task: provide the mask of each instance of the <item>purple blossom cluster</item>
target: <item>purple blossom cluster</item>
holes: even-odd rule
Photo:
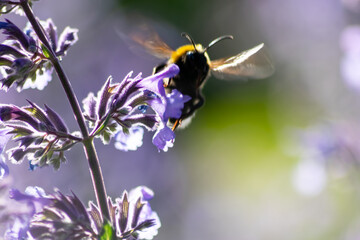
[[[84,115],[93,128],[92,132],[94,136],[100,136],[104,143],[108,143],[111,137],[115,136],[115,146],[122,151],[135,150],[142,145],[142,136],[144,132],[141,128],[142,127],[150,131],[156,131],[153,137],[153,144],[160,150],[167,151],[169,147],[172,147],[175,139],[175,134],[167,125],[169,118],[179,118],[185,102],[189,101],[190,97],[182,94],[175,89],[170,94],[166,94],[163,84],[163,79],[172,77],[179,73],[178,65],[172,64],[162,71],[143,79],[139,73],[135,78],[131,78],[132,73],[129,73],[121,83],[112,83],[111,77],[107,80],[102,88],[98,93],[96,97],[92,92],[83,101]]]
[[[15,189],[10,189],[10,198],[16,202],[10,203],[23,209],[20,211],[7,212],[7,217],[12,219],[13,224],[10,225],[5,234],[5,239],[9,240],[28,239],[47,239],[51,240],[64,239],[72,239],[76,240],[89,239],[97,240],[101,238],[107,230],[105,226],[112,226],[113,230],[109,230],[113,237],[104,239],[153,239],[161,225],[159,218],[156,212],[152,211],[149,202],[154,196],[152,190],[144,186],[140,186],[128,192],[124,192],[122,198],[115,199],[115,202],[108,198],[108,203],[110,207],[111,217],[109,224],[104,220],[98,207],[93,202],[89,202],[89,206],[86,208],[75,194],[66,196],[56,189],[55,194],[46,194],[44,190],[38,187],[28,187],[23,193]]]
[[[14,24],[9,19],[4,22],[0,22],[0,28],[7,37],[7,38],[0,46],[0,71],[3,77],[0,81],[2,88],[6,90],[15,84],[18,91],[29,88],[35,88],[42,90],[52,78],[53,67],[49,59],[48,49],[43,45],[29,23],[23,32]],[[52,49],[55,53],[57,57],[61,57],[65,55],[70,46],[74,44],[78,39],[77,34],[78,30],[68,27],[65,29],[59,37],[58,36],[56,27],[50,18],[48,20],[40,22],[45,34],[49,40]]]
[[[30,105],[23,107],[18,107],[10,104],[0,104],[0,120],[6,127],[2,132],[2,134],[8,137],[12,137],[12,139],[19,143],[18,146],[8,150],[9,158],[13,163],[20,163],[26,155],[29,160],[31,168],[38,167],[42,167],[47,165],[51,165],[56,169],[60,168],[60,163],[66,160],[64,152],[80,141],[79,134],[75,132],[71,134],[60,116],[53,110],[49,107],[45,105],[45,110],[41,108],[31,101],[28,101]]]
[[[353,119],[346,118],[341,121],[338,119],[331,121],[327,120],[327,124],[318,124],[298,134],[301,151],[299,152],[301,160],[296,168],[294,176],[294,182],[297,189],[301,192],[307,194],[317,194],[323,189],[329,176],[348,176],[352,174],[352,168],[357,168],[360,160],[360,140],[359,142],[360,130]],[[358,95],[360,88],[360,25],[350,25],[345,27],[340,36],[339,43],[342,53],[342,57],[340,63],[340,71],[342,79],[348,88],[354,91]],[[355,5],[355,1],[348,5],[351,1],[347,1],[346,6],[354,5],[352,10],[356,10]],[[352,99],[348,110],[355,111],[354,107]]]
[[[112,199],[107,196],[98,158],[93,143],[94,137],[99,137],[106,145],[114,136],[116,148],[123,151],[133,151],[142,145],[144,130],[155,132],[151,141],[158,149],[166,152],[175,142],[175,132],[167,126],[169,119],[180,119],[184,105],[191,98],[174,89],[171,93],[165,94],[164,80],[176,76],[179,72],[179,67],[173,63],[156,74],[143,78],[140,73],[133,78],[130,72],[122,82],[114,82],[110,76],[97,94],[91,93],[83,100],[83,113],[60,62],[70,48],[78,39],[77,34],[78,30],[68,27],[58,36],[56,25],[50,20],[40,21],[34,16],[31,7],[33,0],[0,0],[0,13],[16,12],[25,15],[30,23],[22,30],[8,19],[0,23],[0,28],[6,39],[0,46],[0,88],[7,90],[14,86],[19,91],[29,88],[43,90],[50,81],[55,70],[68,97],[80,130],[71,132],[59,114],[47,105],[41,107],[27,99],[28,105],[22,107],[11,104],[0,104],[0,224],[7,229],[4,236],[5,240],[28,239],[72,239],[76,240],[91,239],[109,240],[114,239],[153,239],[161,225],[159,217],[152,209],[149,202],[154,196],[153,191],[143,185],[128,192],[124,191],[121,198]],[[65,152],[71,149],[75,144],[83,144],[89,165],[97,202],[89,202],[87,208],[74,193],[66,195],[57,190],[52,194],[47,194],[41,187],[27,187],[24,193],[16,189],[11,189],[12,179],[7,162],[19,163],[28,158],[31,170],[51,165],[56,171],[66,159]],[[10,139],[19,145],[7,150],[7,160],[4,153],[6,144]]]
[[[41,187],[28,187],[23,193],[16,189],[9,189],[11,184],[11,179],[9,176],[9,170],[1,154],[0,156],[0,171],[1,175],[0,182],[0,203],[4,203],[0,211],[0,223],[8,226],[4,236],[6,240],[31,239],[51,239],[55,240],[60,239],[100,239],[106,232],[114,236],[108,239],[151,239],[156,235],[161,225],[160,220],[156,212],[152,211],[149,201],[153,198],[154,194],[152,190],[144,186],[137,187],[129,192],[124,192],[122,198],[117,198],[113,202],[109,196],[108,203],[110,209],[111,217],[109,224],[103,217],[97,205],[90,201],[87,209],[75,194],[67,196],[56,190],[54,194],[47,194]],[[4,134],[0,136],[0,155],[9,139],[9,135]],[[1,131],[6,133],[7,129]],[[9,190],[9,195],[5,193]],[[110,230],[106,230],[107,225]]]

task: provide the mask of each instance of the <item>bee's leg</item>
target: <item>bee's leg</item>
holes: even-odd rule
[[[182,119],[176,119],[176,120],[172,128],[172,131],[175,131],[178,126],[180,126]]]
[[[163,84],[164,88],[171,88],[169,86],[171,82],[171,79],[173,78],[166,78],[168,79],[164,79],[164,83]]]

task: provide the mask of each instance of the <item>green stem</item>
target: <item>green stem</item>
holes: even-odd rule
[[[93,142],[93,138],[89,137],[89,133],[78,101],[70,83],[62,67],[45,34],[43,29],[37,20],[31,8],[28,3],[28,0],[20,0],[20,4],[33,28],[39,38],[48,51],[50,56],[49,59],[52,63],[64,89],[71,106],[77,122],[81,131],[83,138],[83,143],[90,170],[91,175],[95,193],[97,199],[97,203],[104,219],[102,220],[110,220],[110,216],[107,201],[107,196],[102,173],[99,161]]]

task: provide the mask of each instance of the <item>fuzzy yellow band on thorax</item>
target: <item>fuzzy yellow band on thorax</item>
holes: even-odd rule
[[[190,51],[194,51],[194,46],[190,44],[189,45],[185,45],[180,47],[173,52],[169,60],[169,63],[175,63],[182,55],[186,54],[186,52]],[[196,44],[196,49],[198,52],[202,52],[203,50],[203,48],[201,44]]]

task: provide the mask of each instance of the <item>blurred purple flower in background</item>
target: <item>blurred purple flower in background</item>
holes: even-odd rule
[[[28,211],[16,217],[13,224],[9,227],[5,233],[5,239],[29,239],[28,231],[30,226],[30,222],[34,214],[42,210],[44,206],[48,205],[50,202],[49,196],[45,194],[44,189],[37,187],[26,187],[25,193],[21,193],[18,189],[10,189],[10,198],[21,203],[22,203],[28,207]]]
[[[4,226],[7,225],[9,226],[5,234],[5,239],[10,240],[24,239],[27,235],[26,232],[28,228],[28,224],[31,217],[35,212],[35,205],[31,201],[35,195],[32,196],[24,194],[22,195],[16,190],[12,190],[10,196],[17,200],[22,200],[26,202],[25,204],[19,204],[9,199],[9,189],[13,179],[9,175],[9,169],[5,161],[3,154],[4,149],[10,137],[7,133],[11,130],[7,128],[2,128],[4,129],[0,129],[0,224]],[[34,192],[29,187],[28,191]]]
[[[303,146],[306,152],[311,155],[315,158],[320,159],[329,159],[340,147],[340,140],[337,135],[335,131],[334,126],[326,125],[321,125],[319,126],[315,126],[300,133],[300,140],[301,146]]]
[[[325,124],[310,128],[308,130],[297,132],[296,136],[298,137],[301,149],[299,153],[301,159],[296,168],[293,177],[293,182],[296,189],[301,193],[305,195],[315,195],[321,192],[325,187],[329,173],[336,177],[343,177],[351,173],[351,169],[358,166],[360,163],[360,129],[354,125],[347,123],[342,123],[336,122],[332,124]]]
[[[344,54],[341,63],[340,68],[342,76],[348,86],[355,89],[355,90],[360,91],[360,25],[352,25],[354,26],[349,26],[345,28],[341,35],[340,41],[340,45],[342,50]]]

